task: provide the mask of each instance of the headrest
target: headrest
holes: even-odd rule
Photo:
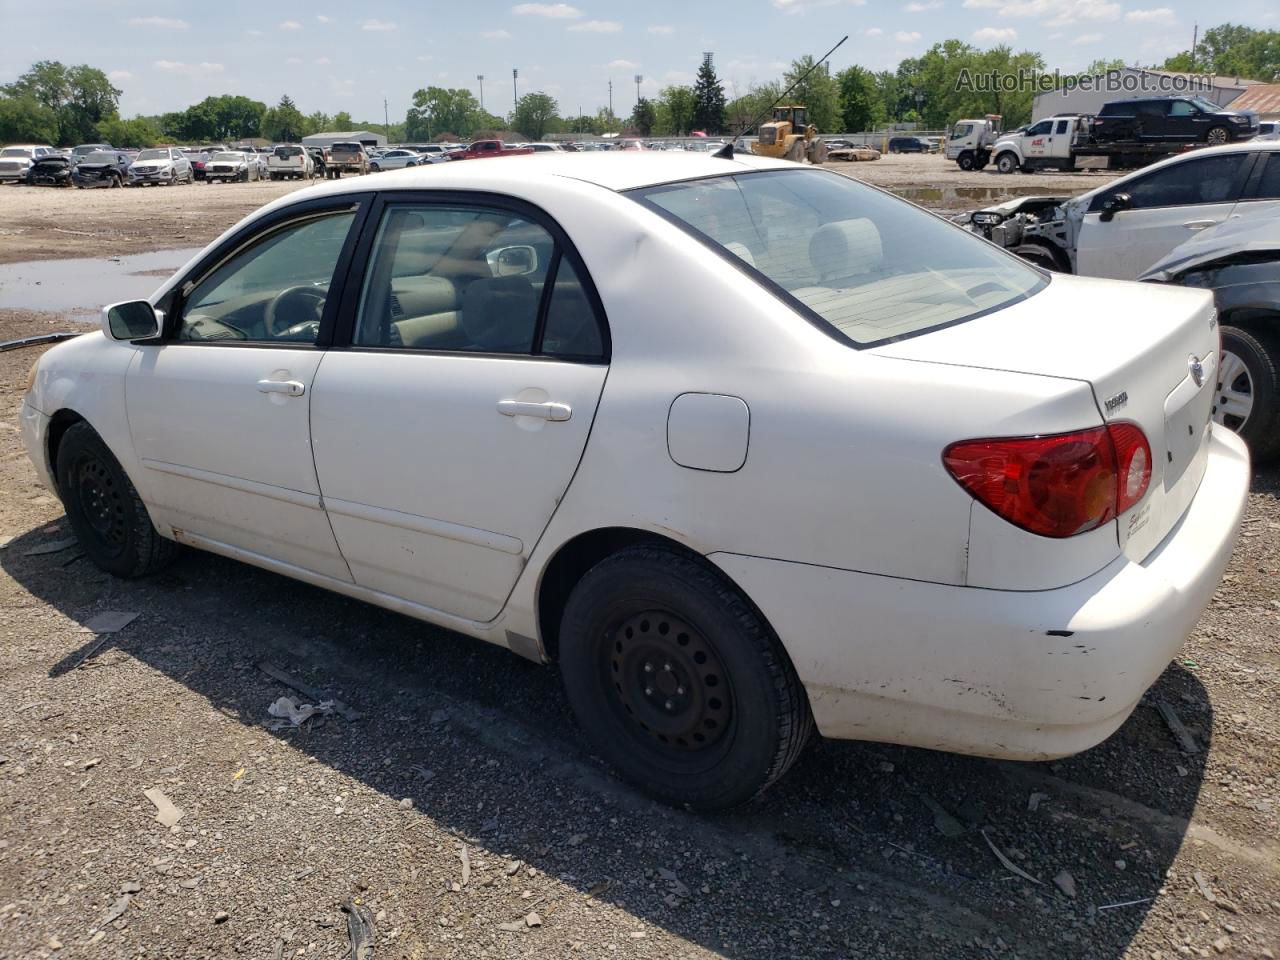
[[[532,350],[538,305],[538,298],[529,280],[522,276],[474,279],[465,289],[462,307],[462,325],[469,342],[476,348],[483,351],[528,353]]]
[[[869,218],[856,218],[830,222],[824,225],[814,233],[809,246],[810,261],[820,281],[856,276],[877,271],[883,264],[883,251],[879,231]]]

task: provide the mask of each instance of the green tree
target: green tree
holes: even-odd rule
[[[98,122],[117,116],[119,98],[123,92],[112,85],[106,75],[99,69],[85,65],[67,67],[58,61],[39,61],[12,83],[0,89],[0,93],[7,97],[33,100],[54,114],[57,120],[57,143],[68,145],[94,139]]]
[[[1246,26],[1228,23],[1206,30],[1195,50],[1194,69],[1227,77],[1237,77],[1272,82],[1280,81],[1280,31],[1255,29]]]
[[[884,111],[877,89],[874,74],[860,66],[852,66],[837,74],[836,79],[839,88],[841,107],[841,123],[843,131],[856,132],[873,130],[884,121]]]
[[[283,95],[277,105],[269,109],[263,115],[260,123],[262,136],[271,141],[289,143],[299,141],[306,134],[307,121],[289,95]]]
[[[540,140],[549,130],[553,130],[555,123],[558,119],[558,105],[555,99],[543,92],[531,92],[521,97],[512,115],[512,127],[535,140]]]
[[[754,132],[750,125],[760,122],[766,122],[769,118],[768,110],[781,94],[783,89],[779,83],[775,81],[760,85],[752,85],[747,93],[729,102],[725,109],[726,124],[729,132],[737,136],[748,135]]]
[[[116,147],[135,148],[153,147],[161,138],[161,134],[147,117],[138,117],[128,120],[116,117],[97,123],[95,139],[112,144]]]
[[[353,128],[353,122],[350,113],[346,111],[340,111],[332,117],[332,123],[334,131],[351,131]]]
[[[806,107],[809,123],[816,125],[820,132],[835,132],[841,123],[840,110],[840,95],[838,86],[825,64],[813,70],[816,60],[807,54],[793,62],[784,79],[784,89],[804,77],[787,96],[787,100]]]
[[[432,86],[415,92],[412,99],[412,106],[407,113],[405,124],[405,137],[411,141],[429,141],[434,133],[449,131],[464,137],[480,126],[488,126],[484,122],[489,117],[481,111],[478,101],[469,90],[459,88],[455,89]]]
[[[702,130],[709,134],[717,134],[723,132],[726,101],[723,86],[718,78],[714,67],[712,54],[708,52],[703,54],[703,59],[698,71],[693,90],[694,106],[692,123],[693,128]]]
[[[601,132],[598,122],[596,117],[584,114],[582,115],[570,118],[566,122],[567,132],[579,134],[597,134]]]
[[[660,90],[655,104],[656,124],[656,132],[660,135],[686,136],[692,128],[696,101],[693,88],[688,86],[670,86]]]
[[[629,125],[633,128],[643,137],[650,137],[656,122],[656,114],[653,104],[645,97],[638,100],[629,120]]]
[[[0,97],[0,142],[22,142],[42,144],[56,144],[59,139],[58,119],[55,111],[30,96],[15,97]]]
[[[1093,76],[1102,75],[1114,70],[1124,69],[1126,65],[1125,61],[1120,58],[1115,58],[1111,59],[1096,59],[1089,64],[1083,72],[1083,74]]]
[[[333,129],[329,115],[321,111],[317,111],[305,117],[303,128],[304,135],[308,135],[321,132],[325,132]]]

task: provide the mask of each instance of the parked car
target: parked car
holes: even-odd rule
[[[326,175],[330,178],[340,178],[345,173],[363,175],[369,173],[369,161],[364,145],[358,142],[340,142],[332,144],[329,148]]]
[[[1022,197],[961,216],[970,229],[1047,269],[1093,276],[1133,280],[1186,240],[1229,219],[1273,218],[1280,210],[1280,182],[1274,172],[1280,141],[1254,141],[1182,153],[1109,182],[1077,197],[1055,196]]]
[[[193,176],[195,180],[205,180],[205,168],[211,155],[210,151],[204,149],[192,148],[184,148],[183,153],[191,164]]]
[[[375,173],[386,170],[399,169],[416,166],[428,162],[420,154],[413,150],[405,148],[398,148],[384,151],[378,156],[370,160],[369,171]]]
[[[43,157],[56,154],[56,148],[48,145],[10,145],[0,149],[0,182],[7,181],[17,183],[25,182],[28,170],[34,161]]]
[[[1189,239],[1150,268],[1140,279],[1213,291],[1221,330],[1221,360],[1215,376],[1214,420],[1239,433],[1246,440],[1256,461],[1273,461],[1280,457],[1280,219],[1271,216],[1228,220]],[[1280,151],[1269,155],[1262,178],[1280,191]]]
[[[931,153],[931,145],[926,141],[917,137],[890,137],[887,147],[889,153]]]
[[[1238,532],[1252,473],[1245,444],[1210,421],[1218,333],[1208,292],[1049,275],[899,199],[840,175],[778,160],[646,153],[629,157],[536,157],[517,164],[473,164],[328,185],[276,200],[221,236],[150,298],[105,308],[101,331],[54,346],[34,364],[19,420],[37,476],[60,496],[85,555],[113,575],[140,576],[161,568],[180,541],[503,645],[536,662],[557,661],[585,739],[623,773],[662,799],[703,809],[744,802],[784,774],[812,732],[1037,761],[1082,751],[1116,731],[1167,667],[1218,587]]]
[[[1258,130],[1257,139],[1264,140],[1271,140],[1280,139],[1280,121],[1260,121],[1258,124]]]
[[[315,176],[315,165],[311,155],[306,148],[295,144],[277,145],[267,159],[269,174],[272,180],[288,178],[311,179]]]
[[[141,150],[130,168],[130,186],[190,184],[194,182],[195,176],[191,162],[180,148],[166,147]]]
[[[328,152],[325,148],[308,146],[306,149],[313,162],[315,172],[315,176],[323,179],[327,177]]]
[[[1104,105],[1093,121],[1092,136],[1096,141],[1149,142],[1196,142],[1218,145],[1251,138],[1257,133],[1257,114],[1228,110],[1209,100],[1195,96],[1137,98],[1110,102]]]
[[[31,186],[47,186],[68,187],[72,186],[72,167],[70,155],[54,153],[45,155],[36,159],[28,169],[24,183]]]
[[[73,167],[78,164],[80,160],[95,152],[108,152],[115,151],[117,148],[108,143],[87,143],[74,146],[70,152],[71,163]]]
[[[79,188],[96,188],[101,187],[120,188],[129,182],[132,159],[125,151],[115,149],[108,151],[96,151],[83,156],[74,166],[72,176],[73,184]]]
[[[511,146],[498,139],[487,139],[474,141],[461,150],[452,151],[449,157],[450,161],[459,161],[483,158],[499,158],[534,154],[533,150],[527,147]]]
[[[213,154],[205,168],[205,178],[207,182],[229,182],[233,181],[244,182],[261,179],[262,175],[256,155],[251,155],[238,151],[225,151]]]
[[[563,146],[557,143],[545,142],[533,142],[526,145],[527,147],[535,152],[565,152]]]

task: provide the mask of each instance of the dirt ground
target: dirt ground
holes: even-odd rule
[[[0,263],[84,256],[110,256],[173,248],[202,246],[243,217],[272,199],[309,185],[302,181],[264,181],[240,184],[210,184],[202,182],[187,186],[113,190],[71,190],[7,185],[0,188]],[[1113,176],[1104,172],[1068,174],[1049,173],[1001,175],[992,170],[963,172],[939,155],[886,155],[876,162],[828,164],[833,170],[901,193],[924,206],[950,212],[971,209],[1015,193],[1076,193],[1093,188]]]
[[[1188,643],[1125,726],[1100,747],[1059,763],[1004,763],[879,744],[814,741],[788,776],[762,799],[728,815],[700,816],[656,805],[612,777],[584,748],[554,672],[472,640],[217,557],[185,551],[174,567],[151,579],[126,583],[100,573],[78,554],[55,497],[37,485],[15,427],[27,370],[39,349],[0,353],[0,830],[0,957],[342,958],[349,942],[344,903],[369,910],[379,958],[948,958],[1078,958],[1273,957],[1280,948],[1280,652],[1280,471],[1257,472],[1242,537],[1223,585]],[[85,202],[74,230],[128,230],[135,250],[198,244],[286,184],[96,193],[0,189],[0,224],[14,228],[11,204],[58,204],[17,224],[37,238],[42,218]],[[267,705],[297,693],[258,667],[262,660],[358,712],[273,731]],[[0,340],[47,330],[59,318],[0,307]],[[1178,712],[1198,750],[1184,753],[1154,706],[1163,700]],[[109,610],[139,615],[117,633],[96,637],[82,625]],[[158,822],[148,790],[156,787],[185,814],[171,829]],[[186,195],[211,205],[174,243]],[[164,209],[117,225],[112,211]]]

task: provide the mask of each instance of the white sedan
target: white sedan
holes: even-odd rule
[[[812,732],[1009,758],[1043,759],[1082,751],[1112,734],[1175,655],[1217,587],[1235,541],[1251,473],[1244,444],[1209,419],[1219,338],[1208,292],[1050,275],[905,202],[832,172],[761,158],[646,152],[627,155],[548,154],[511,163],[453,164],[316,187],[285,196],[230,229],[147,300],[105,308],[102,331],[53,347],[34,367],[20,415],[25,442],[41,479],[60,496],[85,551],[103,569],[128,578],[158,570],[181,544],[222,554],[498,644],[537,662],[557,662],[586,738],[618,769],[658,797],[702,809],[748,800],[785,773]]]

